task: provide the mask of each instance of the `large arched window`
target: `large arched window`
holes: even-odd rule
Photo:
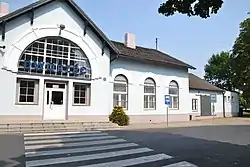
[[[147,78],[144,82],[144,109],[156,109],[156,86],[155,81],[151,78]]]
[[[85,79],[91,79],[91,69],[89,61],[87,57],[80,47],[74,43],[66,39],[59,37],[46,37],[37,40],[27,47],[23,52],[18,63],[18,71],[24,73],[46,75],[54,76],[71,77],[75,77]]]
[[[178,109],[179,107],[179,87],[176,81],[171,81],[169,85],[169,94],[171,98],[171,103],[169,107],[173,109]]]
[[[113,105],[116,106],[116,105],[124,107],[126,110],[128,107],[128,82],[127,78],[123,75],[117,75],[114,80],[113,93]]]

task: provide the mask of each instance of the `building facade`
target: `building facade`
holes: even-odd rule
[[[227,91],[219,88],[194,75],[195,74],[189,74],[189,86],[190,98],[192,102],[192,112],[195,120],[196,119],[200,119],[205,118],[210,116],[219,117],[226,117],[237,116],[239,111],[239,94],[240,93]]]
[[[3,80],[0,84],[1,102],[0,120],[20,121],[31,120],[71,120],[94,121],[108,121],[108,116],[112,111],[114,105],[120,105],[124,107],[125,111],[130,117],[132,122],[163,122],[166,118],[166,106],[164,102],[164,95],[171,95],[171,104],[168,109],[169,121],[186,121],[190,119],[190,115],[194,115],[190,95],[188,69],[195,69],[195,68],[160,51],[153,49],[136,46],[134,34],[126,34],[124,43],[110,41],[104,34],[79,7],[73,0],[63,1],[44,0],[36,2],[18,10],[0,17],[1,34],[0,51],[0,75]]]

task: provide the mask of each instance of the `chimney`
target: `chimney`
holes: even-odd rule
[[[125,36],[125,40],[124,43],[126,47],[127,45],[127,47],[135,49],[136,47],[135,35],[131,33],[126,33]]]
[[[0,17],[1,17],[9,13],[9,4],[4,2],[0,2]]]

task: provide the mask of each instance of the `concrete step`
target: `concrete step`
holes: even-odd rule
[[[22,131],[16,130],[4,131],[0,131],[0,133],[7,133],[5,132],[12,133],[37,133],[54,132],[60,132],[69,131],[67,132],[74,131],[84,131],[101,130],[112,130],[119,129],[119,127],[105,127],[107,128],[101,127],[86,127],[84,128],[61,128],[45,129],[34,129],[20,130]]]
[[[70,122],[66,121],[62,122],[55,122],[51,121],[53,122],[34,122],[8,123],[5,124],[3,123],[0,124],[0,133],[2,132],[27,133],[36,132],[34,133],[43,132],[49,132],[66,131],[70,131],[79,130],[83,131],[90,130],[98,130],[115,129],[119,128],[119,126],[110,122],[84,122],[76,121]]]

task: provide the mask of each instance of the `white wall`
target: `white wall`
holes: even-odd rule
[[[196,111],[192,111],[193,114],[197,115],[201,115],[200,94],[201,95],[205,95],[209,96],[212,94],[216,94],[217,98],[217,102],[215,104],[214,102],[215,110],[215,115],[218,116],[223,116],[223,93],[221,92],[217,92],[200,90],[196,90],[190,89],[190,103],[192,103],[192,99],[197,99],[198,101],[198,110]],[[237,113],[239,110],[239,101],[238,94],[233,92],[226,91],[224,96],[226,97],[230,96],[230,99],[233,95],[234,102],[228,102],[227,98],[226,100],[225,98],[225,110],[226,116],[232,116],[237,115]],[[211,110],[213,105],[211,102]]]
[[[218,102],[214,103],[215,110],[215,114],[219,113],[223,113],[223,96],[222,92],[205,91],[203,90],[194,90],[192,89],[188,92],[190,92],[190,103],[192,103],[192,99],[197,99],[198,101],[198,110],[196,111],[191,111],[195,114],[197,113],[199,116],[201,113],[201,108],[200,104],[201,100],[200,95],[205,95],[210,96],[212,94],[216,94],[217,101]],[[213,105],[211,102],[211,111],[213,106]]]
[[[70,115],[107,115],[112,109],[110,105],[110,98],[102,98],[105,96],[109,95],[112,88],[108,81],[104,81],[103,78],[109,78],[110,70],[110,51],[106,47],[104,56],[101,54],[102,50],[101,41],[88,27],[87,34],[83,37],[84,25],[81,19],[63,2],[56,1],[37,10],[35,10],[35,17],[33,26],[30,25],[30,19],[29,15],[24,15],[6,24],[6,38],[3,44],[6,46],[6,50],[0,50],[3,52],[0,61],[0,67],[5,69],[0,71],[0,75],[3,80],[4,77],[4,82],[0,82],[1,95],[0,96],[1,99],[0,104],[2,108],[0,111],[0,115],[42,115],[43,95],[43,84],[45,79],[52,79],[54,78],[46,77],[30,76],[28,75],[23,77],[40,79],[39,92],[40,96],[38,105],[15,105],[15,99],[16,93],[17,63],[24,49],[32,42],[40,38],[48,36],[59,36],[59,29],[58,25],[64,24],[66,28],[62,32],[61,36],[74,42],[83,50],[89,59],[92,70],[92,78],[94,79],[91,83],[91,106],[72,106],[72,87],[74,80],[70,79],[65,81],[69,82],[69,92],[68,110]],[[77,80],[77,82],[85,82],[81,81]]]
[[[239,110],[239,94],[235,92],[226,91],[224,95],[225,109],[227,113],[226,112],[226,116],[236,116],[238,114]]]
[[[169,93],[168,90],[169,84],[173,79],[178,83],[179,87],[179,110],[170,109],[168,114],[187,114],[191,111],[191,107],[190,103],[187,99],[189,98],[189,87],[188,72],[185,70],[172,69],[170,68],[152,65],[148,65],[144,63],[140,63],[121,59],[117,59],[111,63],[111,69],[112,81],[117,75],[122,74],[127,77],[129,83],[128,88],[128,107],[127,114],[132,115],[161,115],[166,113],[166,107],[164,103],[164,95]],[[156,83],[156,110],[144,110],[143,99],[144,101],[144,89],[143,85],[146,78],[150,77],[154,79]]]

